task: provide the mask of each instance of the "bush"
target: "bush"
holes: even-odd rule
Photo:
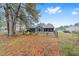
[[[75,32],[71,32],[77,35],[79,38],[79,31],[77,32],[73,31]]]
[[[69,31],[62,31],[65,33],[72,33]]]

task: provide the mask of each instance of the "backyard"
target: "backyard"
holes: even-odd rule
[[[42,55],[46,56],[47,54],[47,56],[58,55],[63,55],[59,47],[60,41],[61,40],[55,37],[49,36],[44,35],[46,36],[34,35],[20,35],[9,37],[5,35],[0,35],[0,55],[21,55],[25,56],[30,55],[28,56],[33,55],[39,55],[44,56]]]
[[[14,55],[21,56],[19,55],[27,56],[31,56],[29,55],[35,56],[33,55],[38,56],[38,55],[41,56],[57,56],[61,55],[59,56],[66,55],[79,55],[79,40],[78,42],[79,38],[78,40],[78,35],[73,33],[67,33],[59,32],[59,37],[57,38],[58,37],[54,37],[50,35],[51,36],[47,35],[20,35],[12,36],[8,37],[7,35],[0,35],[0,55],[11,55],[16,56]]]
[[[1,3],[0,6],[0,56],[79,56],[79,19],[78,21],[79,17],[77,16],[78,17],[73,17],[77,15],[78,15],[78,10],[79,10],[78,6],[79,4],[72,3],[74,4],[66,3],[67,4],[58,3],[52,4],[54,3],[49,4],[47,3],[43,4],[35,3]],[[50,7],[53,6],[55,7]]]

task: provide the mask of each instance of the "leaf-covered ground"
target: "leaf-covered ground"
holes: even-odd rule
[[[60,49],[59,47],[60,41],[60,39],[50,36],[45,36],[31,35],[26,36],[28,35],[20,35],[9,37],[5,35],[0,35],[0,55],[7,56],[8,55],[9,56],[13,55],[11,56],[35,56],[33,55],[38,56],[38,55],[41,56],[54,56],[63,55],[63,54]]]

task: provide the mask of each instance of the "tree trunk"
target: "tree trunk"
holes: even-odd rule
[[[8,36],[14,35],[15,33],[16,27],[15,20],[13,16],[12,11],[9,5],[10,4],[6,4],[6,7],[4,7],[6,20],[7,22],[7,26]]]
[[[13,35],[15,35],[16,31],[16,23],[14,19],[13,24]]]
[[[11,12],[12,11],[8,10],[8,16],[9,20],[8,18],[9,22],[8,21],[9,25],[9,36],[13,35],[13,31],[14,25],[13,27],[13,22],[11,14]]]
[[[7,19],[7,25],[8,37],[9,35],[9,24]]]

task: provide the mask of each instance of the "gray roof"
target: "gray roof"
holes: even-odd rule
[[[41,23],[37,25],[38,26],[34,25],[30,26],[30,28],[42,27],[43,28],[53,28],[55,27],[51,24],[47,24]]]
[[[46,25],[43,23],[41,23],[36,26],[38,27],[39,26],[44,28]]]
[[[53,28],[55,27],[51,24],[44,25],[46,24],[43,23],[39,23],[41,24],[36,25],[41,27],[44,28]]]
[[[47,24],[46,27],[47,28],[53,28],[55,27],[51,24]]]

